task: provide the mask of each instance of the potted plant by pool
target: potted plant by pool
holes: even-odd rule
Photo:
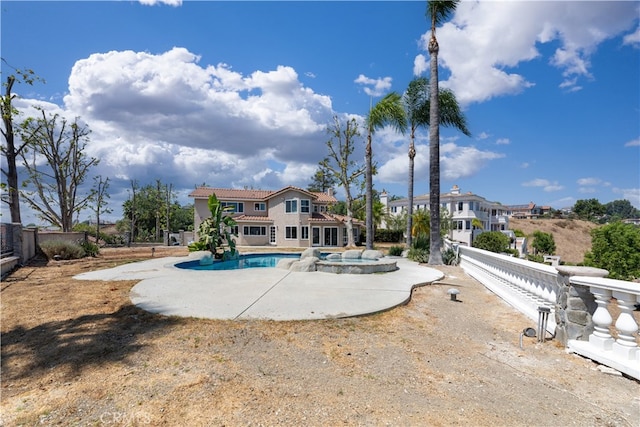
[[[199,226],[198,230],[199,240],[189,245],[188,247],[190,251],[199,251],[206,250],[210,251],[215,259],[228,260],[238,258],[234,236],[237,236],[232,231],[236,224],[236,221],[228,213],[231,208],[223,207],[221,202],[217,198],[215,193],[208,198],[208,206],[211,213],[211,217],[204,220]]]

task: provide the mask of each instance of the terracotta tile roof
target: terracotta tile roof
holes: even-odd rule
[[[336,219],[341,222],[346,223],[348,217],[344,215],[333,214],[329,214],[332,216]],[[355,225],[364,225],[364,222],[358,219],[354,218],[352,218],[352,223]]]
[[[326,213],[324,213],[314,212],[309,219],[309,222],[334,222],[337,220],[336,219],[332,217],[332,216]]]
[[[189,197],[200,198],[207,198],[214,193],[221,200],[265,200],[274,192],[267,190],[243,189],[228,189],[204,187],[198,187],[188,195]]]
[[[241,214],[232,218],[237,222],[266,222],[271,223],[274,221],[270,218],[265,216],[253,216]]]
[[[268,190],[242,189],[231,189],[204,187],[198,187],[189,194],[189,197],[199,198],[206,198],[215,193],[218,199],[225,200],[266,200],[284,192],[292,190],[301,192],[305,194],[319,202],[330,203],[336,203],[337,199],[333,196],[325,193],[314,192],[310,192],[301,188],[292,186],[288,186],[276,191]]]
[[[313,192],[312,194],[316,195],[318,201],[321,202],[332,203],[336,203],[337,199],[332,195],[326,194],[328,193],[318,192]]]
[[[313,193],[298,187],[292,186],[288,186],[273,192],[272,193],[269,197],[274,197],[287,191],[292,191],[290,190],[301,192],[307,195],[312,198],[317,198],[316,193]]]
[[[309,217],[309,222],[330,222],[334,223],[337,222],[342,223],[346,223],[347,217],[343,215],[332,214],[328,213],[322,213],[314,212],[310,218]],[[353,217],[352,221],[354,225],[363,225],[363,222],[354,218]]]

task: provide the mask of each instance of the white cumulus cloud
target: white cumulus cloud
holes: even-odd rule
[[[205,183],[214,186],[249,186],[264,188],[277,188],[284,185],[306,186],[319,160],[326,156],[326,127],[334,113],[330,97],[317,93],[302,84],[296,71],[292,67],[280,66],[270,70],[257,70],[247,75],[236,72],[227,64],[209,65],[200,64],[200,57],[184,48],[177,47],[161,53],[118,51],[93,54],[76,62],[69,78],[68,94],[64,98],[64,105],[46,104],[46,109],[72,119],[77,116],[87,123],[92,131],[86,154],[99,158],[101,162],[94,172],[111,178],[112,204],[122,204],[118,198],[133,179],[143,186],[158,179],[182,189]],[[32,104],[43,104],[43,101],[21,99],[15,104],[28,116],[34,116]]]
[[[544,59],[553,67],[559,68],[563,80],[559,85],[565,91],[580,90],[580,79],[592,77],[590,57],[602,41],[629,31],[635,31],[625,36],[624,43],[637,45],[639,37],[638,30],[631,28],[638,16],[637,2],[513,1],[467,1],[460,3],[452,20],[436,30],[440,47],[439,64],[452,73],[442,84],[452,89],[462,104],[486,101],[494,97],[519,93],[536,84],[518,69],[518,65],[539,58],[541,54],[538,48],[541,44],[552,43],[559,44],[552,56]],[[421,39],[422,47],[426,53],[430,33],[426,32]]]
[[[391,87],[392,81],[392,77],[386,77],[374,79],[367,77],[361,73],[353,82],[364,86],[364,92],[368,95],[374,97],[378,97],[384,95]]]
[[[542,188],[546,192],[550,192],[559,191],[565,188],[556,181],[550,181],[546,179],[537,178],[523,183],[522,184],[523,186],[528,187],[538,187]]]

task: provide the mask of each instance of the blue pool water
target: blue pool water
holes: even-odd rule
[[[209,265],[200,265],[198,260],[189,261],[176,264],[175,266],[182,269],[199,270],[230,270],[250,268],[276,267],[278,261],[284,258],[293,258],[298,259],[300,254],[293,253],[291,254],[261,254],[241,255],[239,259],[227,261],[217,261]]]

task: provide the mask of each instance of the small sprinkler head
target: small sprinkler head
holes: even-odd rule
[[[457,301],[457,296],[460,292],[458,289],[452,288],[448,290],[448,293],[450,296],[451,301]]]

